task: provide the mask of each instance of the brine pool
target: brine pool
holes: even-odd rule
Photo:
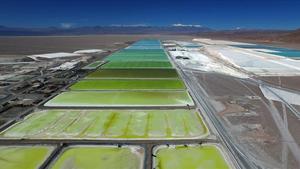
[[[282,48],[270,46],[264,45],[233,45],[233,46],[241,48],[249,49],[253,49],[259,51],[261,48],[262,50],[260,52],[272,54],[280,56],[282,56],[294,59],[300,59],[300,50],[291,49],[287,48]],[[267,51],[264,51],[265,50]]]
[[[22,169],[20,168],[29,169],[35,169],[39,168],[50,155],[54,149],[54,147],[50,146],[34,145],[36,146],[0,146],[0,168],[7,169]]]
[[[154,69],[169,69],[173,67],[169,61],[112,61],[102,66],[101,69],[145,69],[149,68]]]
[[[179,78],[179,77],[175,69],[130,69],[102,69],[94,72],[85,77],[85,79],[92,79],[111,78],[117,79],[124,78],[152,78],[150,79],[159,78]]]
[[[51,169],[62,169],[66,168],[71,169],[113,169],[142,169],[144,164],[144,149],[140,147],[134,146],[117,147],[115,146],[95,146],[89,145],[91,146],[70,146],[64,149],[60,155],[57,158],[50,166]]]
[[[165,146],[159,146],[155,148],[154,153],[155,157],[154,158],[154,167],[152,168],[159,169],[229,169],[231,168],[221,150],[217,146],[210,144],[205,144],[201,145],[190,145],[186,146],[182,145],[170,145],[169,147]]]
[[[83,80],[79,81],[70,87],[71,90],[185,90],[186,88],[182,80],[176,79],[89,79],[91,80],[86,79],[88,80]]]
[[[194,106],[194,103],[190,96],[188,92],[184,91],[169,91],[164,91],[72,91],[64,92],[55,97],[51,100],[44,104],[47,107],[150,107],[170,107],[168,106],[181,107]]]
[[[89,139],[93,140],[102,139],[141,139],[145,140],[158,139],[180,139],[203,138],[208,135],[208,130],[201,117],[195,110],[188,110],[177,109],[173,110],[47,110],[33,113],[29,115],[23,120],[15,124],[1,133],[0,138],[27,139]]]

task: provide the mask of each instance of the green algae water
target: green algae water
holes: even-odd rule
[[[82,80],[76,83],[69,88],[72,90],[181,90],[179,89],[184,90],[185,88],[184,84],[181,80],[177,79],[146,79],[96,79],[92,79],[90,80]]]
[[[46,146],[0,146],[0,168],[7,169],[23,169],[21,168],[28,169],[36,169],[40,167],[49,156],[54,149],[54,147]]]
[[[33,113],[29,115],[22,121],[14,125],[0,134],[2,138],[29,139],[88,139],[92,140],[103,139],[142,139],[146,140],[157,139],[180,139],[203,138],[208,135],[208,131],[202,119],[198,113],[192,110],[184,110],[177,109],[173,110],[51,110]]]
[[[58,158],[50,168],[55,169],[113,169],[143,169],[144,150],[139,147],[122,147],[120,148],[116,147],[94,146],[72,146],[74,147],[69,147],[64,150],[58,157]]]
[[[191,106],[195,105],[189,95],[186,91],[70,91],[68,92],[64,92],[60,94],[51,100],[46,103],[45,106],[50,107],[136,107],[151,106],[149,107],[157,106],[161,107],[172,106],[186,107],[187,105]]]
[[[119,79],[122,78],[167,78],[179,78],[178,74],[177,74],[176,70],[172,69],[138,69],[140,70],[132,69],[102,69],[94,72],[85,77],[87,79],[92,79],[111,78]]]
[[[167,148],[169,147],[163,148],[158,148],[158,149],[155,155],[156,155],[155,161],[156,169],[230,169],[229,165],[226,161],[221,153],[221,152],[216,146],[212,145],[203,145],[201,146],[187,146],[189,147],[182,146],[178,146]]]
[[[169,69],[173,67],[169,61],[146,61],[148,62],[142,61],[112,61],[114,62],[110,62],[102,66],[101,69],[145,69],[149,68],[154,69],[165,69],[163,68]]]

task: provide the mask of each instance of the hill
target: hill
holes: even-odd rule
[[[279,39],[280,41],[294,43],[300,43],[300,29],[293,31],[280,36]]]
[[[40,36],[63,35],[90,35],[113,34],[186,34],[195,34],[201,32],[205,32],[212,31],[212,29],[206,27],[192,26],[162,26],[158,27],[154,26],[101,26],[85,27],[67,28],[69,29],[63,28],[52,27],[44,28],[15,28],[0,26],[0,36],[35,36],[39,35]]]

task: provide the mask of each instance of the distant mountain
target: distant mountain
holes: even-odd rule
[[[257,42],[267,43],[272,42],[281,42],[296,43],[300,43],[300,29],[298,30],[274,30],[244,29],[240,29],[236,30],[225,30],[219,31],[201,32],[196,35],[202,37],[206,38],[221,39],[240,41]]]
[[[278,38],[282,41],[287,42],[300,43],[300,29],[297,30],[293,31],[292,31],[283,35],[282,35]]]
[[[290,30],[271,30],[249,29],[220,30],[216,30],[206,27],[199,25],[191,25],[175,24],[171,26],[156,26],[134,25],[125,25],[103,26],[88,26],[84,27],[64,28],[57,27],[35,28],[18,28],[2,26],[0,24],[0,36],[38,36],[71,35],[86,35],[109,34],[158,34],[181,35],[190,35],[203,37],[208,38],[220,39],[235,40],[247,41],[262,42],[283,42],[300,43],[300,29],[292,31]]]
[[[239,29],[237,30],[230,30],[214,31],[203,33],[199,33],[198,35],[205,37],[211,37],[225,39],[239,39],[258,40],[256,39],[265,40],[274,40],[278,39],[279,36],[284,35],[288,33],[290,33],[290,31],[284,30],[268,30],[250,29]]]
[[[158,27],[154,26],[101,26],[85,27],[67,28],[69,29],[63,28],[52,27],[44,28],[16,28],[10,27],[0,26],[0,36],[34,36],[41,35],[39,36],[56,35],[78,35],[101,34],[196,34],[202,32],[208,32],[213,30],[206,27],[199,26],[181,25],[179,26],[162,26]]]

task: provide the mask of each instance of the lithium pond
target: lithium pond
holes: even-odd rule
[[[172,68],[172,64],[168,61],[127,61],[123,62],[119,61],[112,61],[102,66],[101,69],[145,69],[149,68],[153,69],[157,69]]]
[[[179,107],[194,106],[192,99],[186,91],[101,91],[103,92],[97,91],[71,91],[67,92],[63,92],[51,100],[46,103],[45,106],[52,107],[141,107],[154,106],[161,107],[170,106]]]
[[[22,121],[14,125],[1,133],[1,138],[28,139],[93,139],[146,139],[179,139],[202,138],[208,136],[208,131],[199,114],[194,110],[182,110],[178,109],[179,110],[99,110],[50,110],[33,113],[29,115]]]
[[[178,74],[177,74],[176,70],[172,69],[138,69],[140,70],[132,69],[100,69],[102,70],[98,70],[86,76],[86,79],[90,79],[107,78],[114,78],[118,79],[123,78],[179,78]]]
[[[18,169],[22,168],[27,169],[35,169],[39,168],[50,155],[51,153],[54,149],[54,147],[46,146],[0,146],[0,168],[7,169]]]
[[[154,153],[155,157],[154,164],[156,169],[230,169],[229,165],[226,161],[222,153],[219,148],[213,145],[206,144],[208,145],[195,145],[185,146],[177,145],[179,146],[162,147],[158,147]]]
[[[131,147],[121,147],[121,148],[110,146],[71,146],[73,147],[68,147],[59,155],[57,159],[54,163],[50,168],[55,169],[60,169],[64,168],[75,169],[75,168],[82,169],[142,169],[143,167],[144,156],[144,152],[143,148],[130,146]]]
[[[181,90],[179,89],[184,90],[185,88],[184,84],[181,80],[177,79],[146,79],[100,79],[92,79],[90,80],[81,80],[69,88],[72,90]]]

